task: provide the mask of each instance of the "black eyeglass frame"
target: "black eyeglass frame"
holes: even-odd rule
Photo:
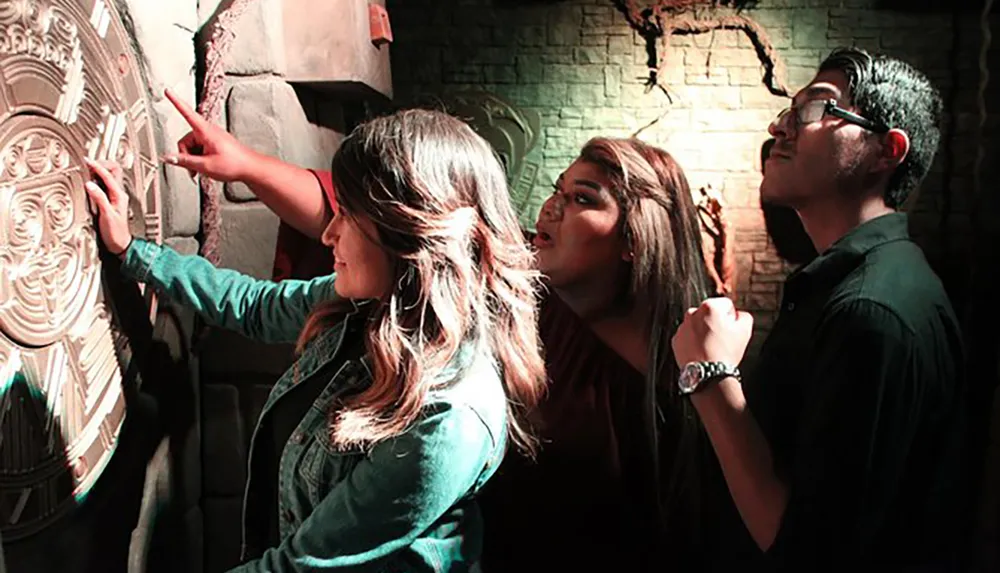
[[[824,115],[831,115],[852,123],[876,133],[883,134],[889,131],[890,128],[882,123],[873,121],[838,106],[836,99],[829,99],[824,101]],[[780,123],[784,116],[794,110],[795,114],[796,127],[806,123],[801,120],[798,111],[803,106],[791,106],[780,112],[777,119]],[[822,116],[817,121],[821,120]]]

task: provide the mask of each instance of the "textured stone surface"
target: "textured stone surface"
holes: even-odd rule
[[[234,38],[225,58],[224,68],[227,74],[245,76],[265,74],[283,74],[285,69],[285,54],[282,23],[282,0],[252,0],[247,9],[236,22],[233,28]],[[213,15],[218,16],[218,5],[212,0],[199,14],[205,21],[199,41],[206,42],[212,28]]]
[[[163,205],[164,236],[194,236],[200,229],[201,206],[200,191],[196,180],[191,178],[186,170],[161,163],[160,173]],[[161,154],[176,151],[176,143],[191,129],[168,100],[162,99],[152,107],[159,123],[158,144]],[[193,81],[186,86],[174,88],[179,97],[193,106],[194,96],[194,86]]]
[[[268,279],[271,275],[279,221],[275,215],[259,202],[241,205],[229,204],[223,205],[222,210],[221,244],[220,248],[221,262],[220,266],[259,278]]]
[[[232,86],[227,102],[229,129],[241,142],[266,155],[278,157],[293,164],[309,168],[328,169],[333,155],[343,137],[342,121],[329,115],[339,112],[339,105],[319,97],[307,88],[296,89],[278,77],[238,81]],[[249,201],[256,198],[243,182],[232,182],[225,186],[226,197],[232,201]]]
[[[150,92],[157,101],[161,98],[165,88],[184,90],[193,85],[195,65],[193,41],[198,25],[198,4],[196,0],[173,0],[169,2],[152,2],[140,0],[129,0],[128,4],[135,27],[135,36],[146,54],[146,69]]]
[[[771,94],[763,84],[763,68],[747,36],[738,30],[673,36],[668,50],[659,49],[660,84],[670,95],[644,85],[648,75],[646,46],[609,2],[577,0],[542,6],[506,5],[485,0],[450,1],[410,0],[388,2],[397,39],[393,47],[393,79],[398,100],[409,101],[421,95],[474,88],[492,91],[519,105],[539,110],[543,118],[543,168],[521,218],[532,220],[548,192],[549,185],[577,154],[581,145],[593,135],[627,136],[642,130],[640,138],[664,147],[680,161],[694,189],[708,184],[724,193],[736,231],[737,249],[764,227],[758,205],[759,147],[767,137],[767,125],[788,100]],[[788,71],[785,79],[793,91],[810,80],[821,60],[836,46],[855,44],[888,52],[920,66],[949,93],[951,60],[940,47],[953,43],[952,21],[935,13],[904,13],[872,10],[874,3],[862,0],[848,4],[832,0],[785,0],[760,3],[759,8],[743,12],[763,26]],[[766,274],[754,261],[766,261],[776,253],[766,239],[745,252],[749,262],[738,304],[752,303],[761,334],[766,334],[777,310],[779,291],[753,289],[754,285],[780,283],[787,271]],[[947,140],[923,192],[919,208],[931,210],[927,223],[916,232],[932,254],[941,234],[936,221],[941,203],[943,155],[971,161],[968,132]],[[970,187],[957,166],[951,176],[951,209],[962,209]],[[975,41],[962,41],[965,57],[954,61],[972,61]],[[975,84],[976,72],[971,69],[959,97]],[[971,18],[962,21],[963,37],[973,34]],[[960,110],[972,109],[959,98]],[[504,67],[513,66],[513,78]]]
[[[179,253],[186,255],[196,255],[199,249],[199,245],[198,241],[190,237],[174,237],[166,240],[165,244]]]
[[[203,506],[205,530],[204,543],[207,550],[205,557],[205,573],[220,573],[239,565],[241,534],[242,496],[236,497],[209,497],[204,500]]]
[[[247,434],[253,430],[253,420],[248,420],[249,427],[241,415],[238,389],[232,385],[207,384],[202,387],[202,411],[205,434],[211,438],[204,443],[204,491],[207,496],[241,496],[242,486],[246,478],[246,466],[247,454],[246,450]],[[224,436],[228,439],[218,439]]]
[[[283,0],[283,19],[286,62],[286,77],[292,82],[323,86],[328,89],[342,89],[370,96],[380,94],[388,99],[393,96],[390,64],[390,45],[376,47],[371,41],[369,18],[369,0],[339,0],[335,2],[316,2],[312,0]],[[394,20],[390,9],[390,19]],[[379,3],[384,0],[372,0]]]

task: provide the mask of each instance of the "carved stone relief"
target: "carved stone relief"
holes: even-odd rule
[[[113,6],[102,0],[0,0],[0,375],[0,535],[11,542],[37,532],[70,511],[91,488],[112,456],[125,416],[123,372],[128,371],[129,344],[116,328],[113,306],[102,288],[102,272],[91,210],[82,185],[89,176],[83,158],[117,160],[124,169],[133,233],[161,242],[159,189],[153,127],[149,119],[144,84],[128,35]],[[156,313],[152,292],[143,292],[150,318]]]
[[[431,103],[443,106],[450,113],[464,120],[494,148],[503,163],[512,192],[512,201],[519,214],[523,213],[530,199],[542,162],[540,149],[536,148],[541,129],[541,117],[536,111],[519,108],[492,93],[479,91],[465,91],[451,94]],[[530,228],[533,228],[534,219],[530,218]]]

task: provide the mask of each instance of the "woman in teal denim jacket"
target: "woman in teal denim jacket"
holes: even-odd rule
[[[482,522],[474,497],[502,460],[508,438],[530,453],[535,445],[522,417],[538,400],[544,386],[544,366],[538,349],[534,266],[509,203],[504,175],[488,144],[461,121],[439,112],[409,110],[368,122],[346,138],[333,161],[339,206],[322,239],[335,252],[336,274],[307,281],[268,282],[213,267],[209,262],[130,236],[127,221],[127,198],[111,165],[90,164],[108,192],[89,182],[86,190],[99,209],[99,231],[107,249],[123,258],[123,272],[174,301],[194,309],[210,322],[264,341],[298,341],[299,359],[276,383],[265,405],[252,438],[244,507],[242,572],[348,571],[467,571],[481,552]]]

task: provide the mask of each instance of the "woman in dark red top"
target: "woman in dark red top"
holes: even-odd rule
[[[537,414],[536,430],[543,443],[537,459],[529,461],[512,451],[481,497],[486,532],[483,560],[484,572],[691,570],[696,554],[703,449],[697,421],[674,391],[677,373],[670,346],[671,335],[686,309],[697,305],[710,294],[696,212],[684,173],[668,153],[636,140],[598,138],[590,141],[560,178],[540,214],[532,240],[538,252],[538,267],[548,278],[550,290],[543,302],[539,319],[550,383],[549,392]],[[332,264],[310,246],[332,212],[330,177],[258,155],[221,130],[184,109],[194,128],[166,161],[219,179],[245,181],[260,199],[302,234],[282,225],[275,272],[277,278],[302,278],[328,271]]]

